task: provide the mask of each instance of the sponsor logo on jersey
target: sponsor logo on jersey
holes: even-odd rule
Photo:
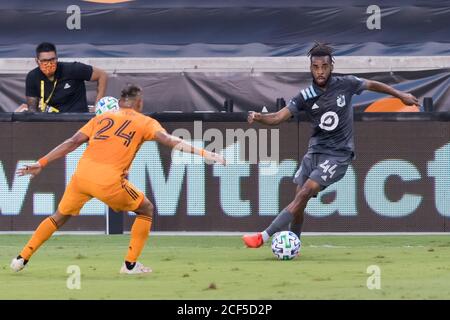
[[[324,130],[327,131],[331,131],[335,129],[338,125],[339,121],[339,117],[338,116],[335,112],[331,111],[327,111],[329,112],[325,112],[321,117],[319,127]]]

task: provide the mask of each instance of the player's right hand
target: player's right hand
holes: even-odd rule
[[[19,176],[31,175],[31,179],[32,178],[39,174],[42,170],[42,166],[37,162],[30,165],[26,165],[23,167],[18,169],[16,173]]]
[[[260,118],[261,114],[257,112],[251,111],[249,111],[247,120],[250,124],[254,122],[254,121],[258,121]]]

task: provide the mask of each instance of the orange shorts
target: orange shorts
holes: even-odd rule
[[[78,215],[80,211],[86,202],[93,198],[96,198],[103,202],[115,211],[134,211],[139,207],[144,199],[144,194],[127,180],[123,179],[112,185],[100,185],[90,182],[74,175],[67,187],[58,207],[58,211],[64,215]]]

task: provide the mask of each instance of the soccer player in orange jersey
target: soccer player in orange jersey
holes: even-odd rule
[[[56,230],[62,226],[73,216],[78,215],[84,204],[92,198],[97,198],[116,211],[133,211],[137,214],[131,230],[131,237],[128,251],[119,273],[132,274],[138,274],[151,272],[150,268],[137,261],[146,242],[151,228],[154,207],[146,196],[126,179],[127,172],[136,154],[143,142],[153,140],[170,147],[184,152],[198,154],[211,161],[225,164],[224,158],[220,155],[193,146],[179,138],[167,133],[157,120],[141,114],[143,108],[142,89],[134,85],[130,85],[123,89],[119,103],[120,109],[116,112],[108,112],[93,118],[74,135],[62,143],[37,162],[19,169],[17,173],[20,176],[26,175],[37,176],[48,163],[60,158],[75,150],[83,143],[89,142],[86,150],[79,161],[76,171],[67,187],[56,212],[51,216],[42,221],[29,241],[17,257],[12,260],[11,267],[15,272],[23,269],[31,257],[38,249]]]

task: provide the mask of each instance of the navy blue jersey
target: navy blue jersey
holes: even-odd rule
[[[293,115],[297,115],[301,111],[305,111],[312,123],[313,132],[309,142],[308,153],[320,153],[339,156],[344,155],[352,155],[354,152],[353,129],[353,111],[351,103],[352,95],[359,94],[365,89],[365,81],[354,76],[331,76],[325,91],[313,83],[310,87],[300,90],[299,94],[289,101],[288,108]]]

